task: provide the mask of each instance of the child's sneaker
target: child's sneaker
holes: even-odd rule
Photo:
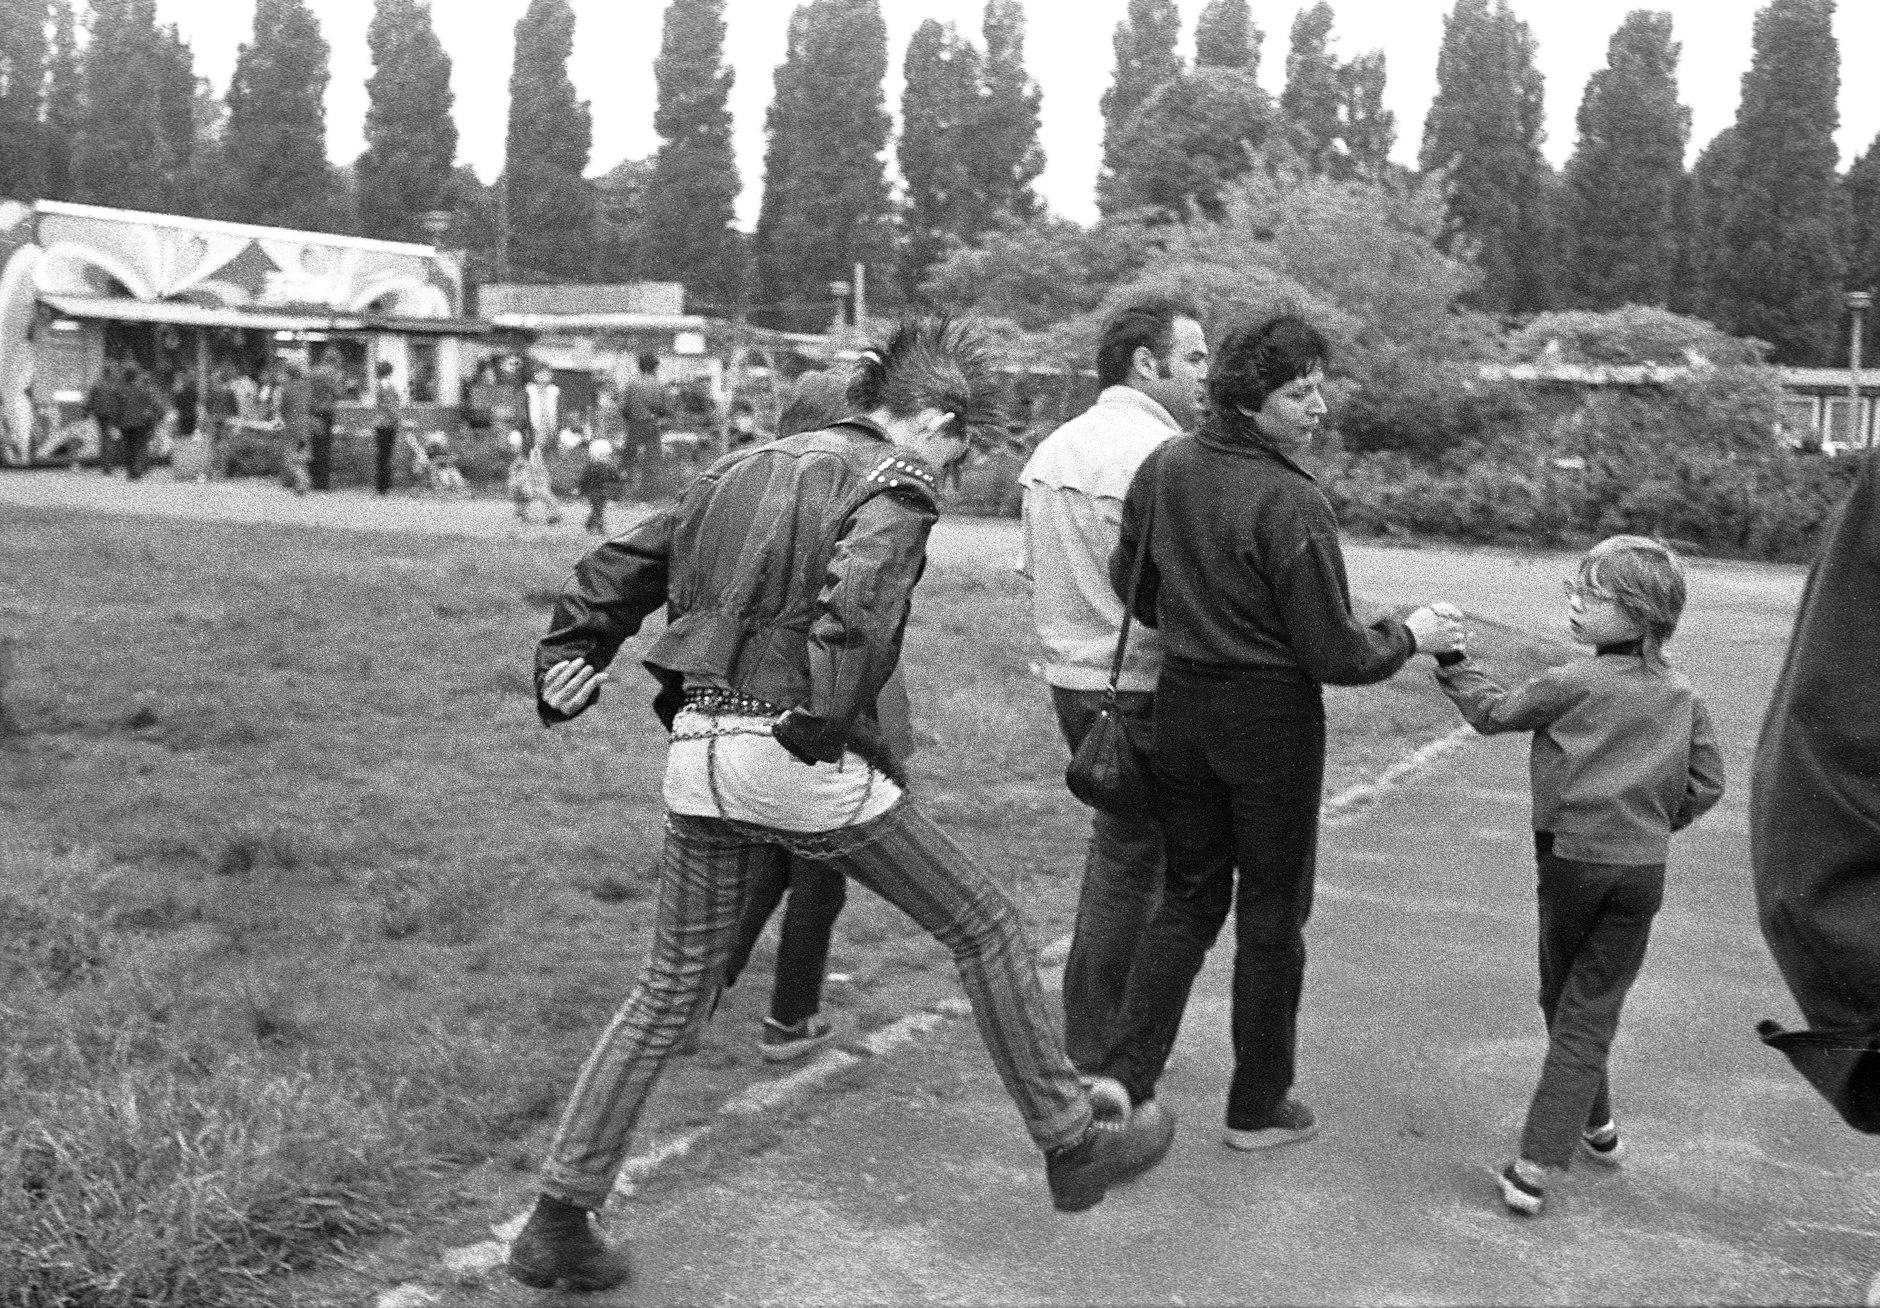
[[[1240,1129],[1229,1127],[1223,1133],[1223,1143],[1232,1149],[1249,1152],[1279,1147],[1309,1140],[1318,1134],[1318,1125],[1312,1111],[1302,1101],[1289,1097],[1281,1103],[1267,1127],[1253,1129]]]
[[[1618,1167],[1626,1156],[1626,1150],[1615,1122],[1608,1120],[1604,1125],[1582,1132],[1583,1151],[1591,1161],[1605,1167]]]
[[[1527,1216],[1540,1215],[1545,1203],[1545,1174],[1541,1166],[1526,1159],[1518,1159],[1507,1164],[1497,1178],[1503,1200],[1510,1212]]]
[[[771,1062],[786,1062],[800,1059],[821,1048],[833,1038],[834,1032],[830,1023],[818,1014],[813,1014],[793,1024],[785,1025],[769,1017],[765,1017],[760,1041],[760,1053],[765,1060]]]

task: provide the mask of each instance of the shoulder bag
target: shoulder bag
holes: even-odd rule
[[[1158,466],[1142,534],[1134,554],[1123,617],[1103,702],[1093,723],[1078,744],[1066,772],[1066,785],[1081,802],[1117,816],[1140,818],[1154,816],[1150,758],[1152,745],[1139,725],[1134,736],[1118,705],[1118,682],[1124,658],[1144,561],[1149,551],[1159,487]]]

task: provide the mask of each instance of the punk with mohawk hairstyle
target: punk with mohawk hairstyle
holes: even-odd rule
[[[881,727],[878,705],[899,661],[901,642],[937,512],[936,470],[964,456],[972,437],[997,428],[999,381],[992,352],[977,329],[944,317],[910,319],[864,357],[847,397],[852,413],[825,427],[727,453],[671,504],[582,558],[561,595],[535,659],[536,708],[545,726],[568,722],[592,705],[622,644],[662,607],[668,620],[642,657],[659,688],[653,708],[672,735],[662,793],[669,811],[660,863],[659,918],[646,967],[582,1070],[541,1172],[541,1198],[509,1252],[509,1273],[535,1288],[610,1289],[630,1276],[626,1255],[600,1238],[588,1219],[609,1197],[641,1112],[667,1057],[711,1007],[753,886],[785,876],[793,856],[859,881],[914,917],[951,950],[987,1049],[1044,1161],[1050,1195],[1058,1209],[1077,1212],[1158,1163],[1173,1141],[1174,1119],[1151,1103],[1135,1108],[1114,1082],[1087,1083],[1069,1061],[1017,909],[1003,889],[906,796],[896,742]],[[1117,1120],[1097,1126],[1095,1099]]]
[[[864,350],[847,394],[851,405],[863,413],[884,407],[894,417],[905,418],[930,408],[949,414],[972,448],[989,448],[1002,439],[1006,417],[997,356],[977,325],[942,314],[902,319],[886,340]]]

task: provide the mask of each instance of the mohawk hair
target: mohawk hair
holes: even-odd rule
[[[958,429],[975,448],[989,448],[1003,441],[1006,416],[996,355],[979,327],[943,314],[904,318],[887,339],[864,350],[846,394],[854,411],[867,412],[884,407],[895,417],[907,417],[931,407],[952,415]]]

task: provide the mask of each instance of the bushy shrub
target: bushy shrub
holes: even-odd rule
[[[1429,462],[1487,447],[1517,442],[1532,426],[1533,403],[1517,383],[1481,378],[1475,364],[1437,362],[1400,351],[1379,360],[1369,377],[1349,395],[1332,416],[1346,449],[1353,452],[1392,452]]]
[[[1851,487],[1858,461],[1809,458],[1774,451],[1758,457],[1669,448],[1657,456],[1635,460],[1595,457],[1582,468],[1560,468],[1545,460],[1511,458],[1505,453],[1448,469],[1433,468],[1394,454],[1358,456],[1333,465],[1321,481],[1342,523],[1355,534],[1414,535],[1501,544],[1574,547],[1619,532],[1656,535],[1700,552],[1788,561],[1807,559],[1828,516]]]
[[[1509,356],[1522,362],[1551,359],[1570,364],[1615,365],[1655,364],[1684,367],[1698,360],[1721,367],[1761,363],[1769,351],[1765,343],[1751,339],[1732,337],[1706,321],[1647,306],[1629,305],[1610,311],[1573,310],[1540,314],[1508,338]]]

